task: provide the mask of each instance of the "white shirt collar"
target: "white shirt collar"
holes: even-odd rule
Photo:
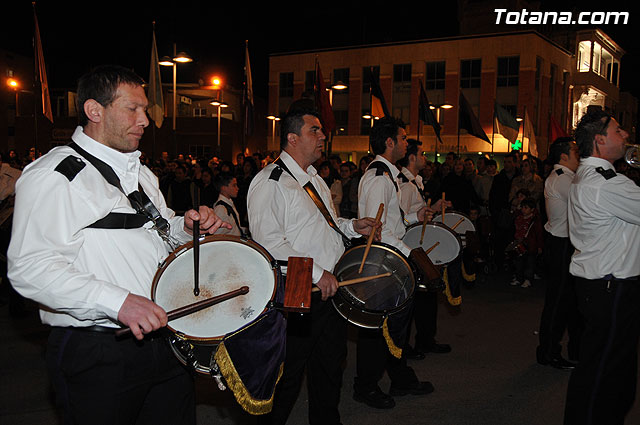
[[[84,150],[103,161],[113,168],[116,173],[121,176],[128,172],[133,172],[137,174],[140,167],[140,163],[139,158],[142,152],[136,151],[129,153],[125,153],[121,152],[102,144],[85,134],[82,127],[78,126],[72,136],[72,139]]]
[[[392,177],[395,178],[399,177],[400,171],[396,166],[389,161],[384,157],[380,155],[378,155],[374,158],[374,162],[376,161],[380,161],[384,163],[388,166],[392,173]]]
[[[220,193],[218,200],[222,201],[228,204],[233,207],[235,207],[232,199],[229,198],[221,194]]]
[[[611,169],[615,171],[613,164],[606,160],[602,158],[592,157],[585,158],[581,158],[579,168],[586,166],[601,167],[606,170]]]
[[[292,156],[285,151],[281,151],[280,157],[286,166],[300,184],[302,186],[308,182],[312,178],[317,175],[317,171],[311,164],[306,171],[302,169]]]

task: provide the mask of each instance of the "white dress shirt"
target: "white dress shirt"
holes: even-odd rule
[[[404,166],[400,172],[410,181],[406,182],[401,180],[399,187],[401,194],[400,198],[401,202],[400,206],[405,213],[416,213],[423,207],[427,205],[419,190],[420,186],[424,188],[421,177],[420,175],[414,177],[412,173]],[[418,177],[421,180],[418,182]]]
[[[576,249],[571,261],[570,268],[571,274],[588,279],[600,279],[610,274],[617,278],[627,278],[640,275],[640,187],[636,186],[633,181],[621,174],[615,174],[613,164],[603,159],[590,157],[581,160],[569,192],[569,233],[571,242]],[[597,171],[598,167],[616,176],[607,179]]]
[[[546,231],[557,237],[569,238],[568,216],[567,212],[568,208],[568,204],[569,190],[575,174],[571,169],[559,164],[555,164],[553,170],[547,178],[545,182],[544,196],[547,216],[548,220],[544,227]]]
[[[136,229],[96,229],[87,227],[112,212],[135,213],[124,193],[106,181],[96,168],[86,161],[72,148],[64,146],[55,148],[41,158],[27,166],[16,185],[16,198],[12,237],[8,252],[9,279],[20,294],[41,304],[40,315],[43,323],[55,326],[73,326],[80,327],[98,325],[114,327],[121,306],[129,292],[150,298],[152,281],[159,264],[169,254],[169,247],[151,227],[151,221]],[[129,193],[141,186],[160,212],[170,223],[172,236],[180,242],[186,242],[191,238],[183,229],[183,217],[174,217],[174,212],[168,208],[159,189],[157,177],[139,161],[140,152],[122,153],[101,144],[88,137],[79,126],[71,137],[81,148],[110,165],[118,177],[125,192]],[[55,168],[70,155],[86,165],[70,180]]]
[[[214,211],[217,216],[224,221],[232,225],[231,229],[221,227],[214,233],[222,235],[226,234],[236,236],[241,236],[241,231],[233,216],[228,212],[227,208],[223,205],[217,203],[221,201],[232,207],[239,224],[239,215],[234,203],[232,199],[228,198],[221,193],[216,201]]]
[[[254,240],[266,248],[275,259],[286,261],[290,256],[309,257],[313,258],[312,282],[317,284],[324,271],[333,272],[334,268],[344,251],[344,246],[341,236],[331,228],[314,202],[302,186],[310,181],[320,195],[323,202],[341,231],[349,238],[361,236],[353,230],[352,220],[337,217],[333,205],[329,188],[313,166],[309,166],[305,172],[287,152],[283,151],[280,158],[294,177],[283,171],[278,180],[270,179],[271,173],[278,166],[274,163],[269,164],[254,177],[248,190],[248,214],[251,234]]]
[[[418,221],[416,212],[405,213],[403,221],[400,209],[402,193],[395,187],[388,175],[376,175],[377,169],[368,168],[360,181],[358,195],[358,217],[375,217],[380,204],[385,204],[382,219],[382,242],[389,244],[399,249],[405,256],[409,256],[411,249],[401,240],[406,232],[406,226]],[[373,162],[380,161],[386,164],[391,172],[393,180],[399,185],[398,176],[400,172],[397,167],[380,155],[377,155]]]

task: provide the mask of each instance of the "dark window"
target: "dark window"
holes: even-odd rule
[[[411,64],[402,64],[398,65],[394,65],[393,72],[393,79],[394,83],[402,83],[411,82]]]
[[[513,57],[502,57],[498,58],[497,81],[497,87],[508,87],[517,86],[519,83],[519,59],[518,55]]]
[[[426,65],[425,88],[427,90],[445,89],[445,61],[440,61],[438,62],[427,62]]]
[[[286,73],[280,73],[280,82],[279,93],[280,97],[293,97],[293,72],[288,72]]]
[[[461,60],[460,83],[460,88],[479,88],[481,79],[481,59],[472,59],[470,60]]]
[[[370,93],[371,77],[371,70],[374,76],[376,77],[379,83],[380,67],[378,66],[374,66],[372,67],[363,67],[363,82],[362,89],[363,87],[362,93]]]
[[[315,70],[311,70],[313,71],[306,71],[305,74],[305,84],[304,88],[305,92],[313,93],[314,91],[315,79],[315,74],[316,76]]]

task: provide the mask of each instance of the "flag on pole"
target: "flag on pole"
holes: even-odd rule
[[[549,142],[551,143],[560,137],[570,137],[567,133],[560,125],[553,116],[552,114],[550,117],[550,137]]]
[[[40,82],[42,102],[42,113],[49,121],[53,123],[53,117],[46,71],[46,69],[37,17],[35,7],[35,1],[32,4],[33,8],[35,29],[34,43],[35,55],[37,67],[37,72],[36,79]]]
[[[485,141],[490,144],[492,144],[482,127],[478,119],[474,113],[470,105],[461,90],[459,98],[459,118],[458,129],[465,129],[470,134]]]
[[[525,114],[524,121],[525,119],[523,139],[525,134],[529,139],[529,151],[533,156],[538,157],[537,143],[532,121],[529,117],[527,109],[525,107]]]
[[[315,82],[314,86],[316,107],[320,113],[323,127],[327,136],[329,136],[336,127],[334,114],[329,99],[329,94],[326,88],[319,64],[316,60],[316,69]]]
[[[370,92],[371,96],[371,114],[375,117],[381,118],[390,115],[382,92],[379,82],[378,78],[373,71],[373,67],[370,67],[369,70]]]
[[[164,117],[164,107],[162,86],[160,72],[160,68],[155,35],[155,21],[152,33],[152,42],[150,68],[148,91],[148,107],[147,109],[149,117],[153,120],[157,128],[161,128]]]
[[[500,134],[513,144],[518,137],[520,125],[515,118],[511,114],[511,113],[496,102],[494,108],[495,131]]]
[[[254,124],[254,101],[252,85],[252,78],[248,45],[248,40],[245,41],[245,58],[244,75],[245,79],[244,84],[244,94],[243,98],[245,111],[244,124],[244,131],[246,136],[250,136],[253,134]]]
[[[421,80],[420,80],[419,107],[418,111],[419,115],[419,119],[422,120],[425,125],[431,125],[433,128],[438,140],[442,143],[441,136],[440,138],[441,127],[433,113],[433,111],[431,110],[429,101]]]

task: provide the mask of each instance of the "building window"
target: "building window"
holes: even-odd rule
[[[479,88],[481,79],[481,59],[472,59],[470,60],[461,60],[460,81],[460,88]]]
[[[371,114],[371,98],[370,94],[371,86],[371,75],[373,75],[379,83],[380,77],[380,66],[367,66],[362,68],[362,83],[361,112],[362,112],[361,116],[367,116]],[[360,135],[369,135],[371,126],[371,118],[361,118]]]
[[[193,116],[196,117],[205,117],[207,116],[207,112],[206,108],[199,108],[197,107],[193,109]]]
[[[380,66],[371,66],[369,67],[363,67],[362,75],[363,75],[362,82],[363,80],[362,89],[362,93],[370,93],[371,83],[371,74],[373,74],[379,83],[380,75]]]
[[[334,69],[333,74],[332,86],[339,82],[348,86],[346,87],[348,88],[340,90],[332,89],[332,107],[334,114],[336,125],[336,135],[346,135],[348,126],[348,102],[349,68],[341,68],[339,69]]]
[[[517,86],[519,83],[519,56],[512,57],[502,57],[498,58],[497,69],[497,87],[508,87]]]
[[[393,108],[391,112],[393,116],[402,119],[405,123],[409,123],[410,117],[411,91],[411,64],[402,64],[393,66],[393,98],[392,102]]]
[[[293,72],[288,72],[286,73],[280,73],[280,80],[279,93],[280,97],[293,97],[294,86],[293,83]]]
[[[438,62],[427,62],[426,65],[425,86],[425,90],[445,90],[445,61],[440,61]]]
[[[578,56],[577,65],[579,72],[587,72],[590,70],[591,60],[591,41],[581,41],[578,46]]]

